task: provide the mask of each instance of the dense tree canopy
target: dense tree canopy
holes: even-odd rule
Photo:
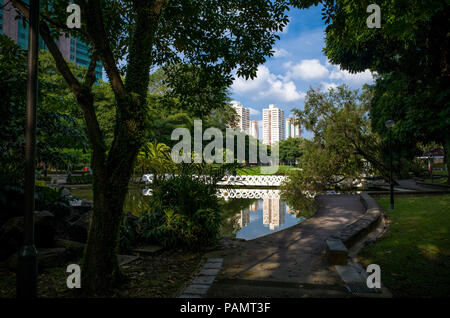
[[[299,166],[302,170],[296,172],[294,178],[307,189],[322,190],[335,185],[346,178],[359,178],[363,172],[375,171],[386,172],[384,165],[380,163],[379,152],[380,144],[376,135],[371,132],[370,123],[368,116],[368,109],[371,98],[371,93],[367,86],[362,93],[357,90],[352,92],[347,86],[343,85],[336,88],[323,92],[318,89],[311,88],[307,93],[304,110],[293,110],[299,123],[314,134],[312,140],[304,140],[303,154],[299,159]],[[365,164],[370,161],[370,165]]]
[[[443,144],[446,151],[447,165],[450,159],[450,107],[449,34],[450,4],[447,0],[420,1],[378,1],[381,11],[381,28],[368,28],[365,21],[369,15],[366,10],[371,1],[331,0],[322,2],[324,6],[324,17],[327,23],[324,51],[331,62],[351,72],[359,72],[368,69],[378,73],[375,89],[375,96],[372,102],[371,115],[373,128],[386,140],[388,132],[384,127],[384,121],[388,119],[395,120],[396,124],[393,130],[394,145],[397,149],[396,154],[402,154],[406,160],[411,160],[417,153],[416,143],[420,141],[425,143],[433,141]],[[320,1],[295,1],[299,6],[307,7]],[[398,166],[403,165],[398,159]]]

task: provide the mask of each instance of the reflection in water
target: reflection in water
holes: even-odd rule
[[[287,228],[301,222],[312,214],[312,211],[299,211],[287,204],[286,198],[281,198],[278,193],[274,197],[273,192],[279,190],[271,190],[272,194],[268,195],[260,194],[258,199],[229,199],[225,197],[224,209],[226,217],[226,221],[223,227],[222,234],[226,236],[232,236],[237,238],[252,239],[273,233]],[[311,199],[301,198],[302,202],[300,206],[304,209],[314,208]]]
[[[252,239],[279,231],[299,223],[313,214],[316,209],[314,200],[300,193],[296,193],[292,195],[273,189],[220,189],[218,196],[224,199],[222,204],[225,222],[222,224],[221,235],[247,239]],[[124,207],[124,211],[129,211],[135,215],[139,216],[151,209],[151,193],[150,189],[131,188],[127,195]]]

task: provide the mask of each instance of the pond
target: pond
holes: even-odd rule
[[[250,199],[246,198],[235,198],[225,199],[223,206],[225,216],[225,220],[221,234],[224,236],[234,237],[249,240],[264,236],[288,228],[301,222],[308,217],[289,206],[284,199],[279,196],[279,190],[271,190],[271,192],[278,192],[278,196],[262,197]]]
[[[305,197],[287,198],[283,197],[280,190],[266,189],[222,189],[218,195],[223,198],[222,205],[224,216],[224,223],[221,230],[221,235],[249,240],[264,236],[285,229],[301,222],[312,215],[315,210],[314,201],[310,200]],[[127,195],[124,206],[124,211],[129,211],[138,217],[150,209],[150,200],[149,191],[135,186],[131,186]],[[74,186],[70,188],[72,196],[82,199],[92,200],[92,189],[87,187]]]

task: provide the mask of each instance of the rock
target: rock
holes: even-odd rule
[[[74,260],[82,257],[84,252],[85,246],[85,244],[79,242],[62,239],[56,239],[55,244],[56,247],[65,248],[68,260],[69,259]]]
[[[134,228],[136,230],[139,218],[131,213],[129,212],[125,212],[124,222],[127,224],[128,224]]]
[[[61,194],[65,196],[69,196],[70,194],[70,190],[66,188],[63,188],[61,192]]]
[[[46,268],[50,268],[59,266],[63,265],[66,261],[66,248],[37,248],[37,254],[38,270],[41,271]],[[15,252],[7,261],[7,265],[10,270],[16,271],[18,267],[18,252]]]
[[[79,226],[83,228],[87,231],[89,230],[91,219],[92,213],[87,213],[83,215],[75,222],[72,224]]]
[[[4,259],[20,249],[23,241],[23,217],[16,217],[10,219],[4,224],[0,230],[0,246],[5,247],[0,250],[0,259]],[[56,230],[55,221],[53,214],[47,211],[41,211],[39,212],[35,212],[35,245],[38,247],[54,247],[54,242]]]
[[[71,206],[71,213],[69,218],[67,219],[71,222],[74,222],[87,213],[90,213],[91,211],[91,207],[87,206],[83,206],[79,205],[81,206]]]
[[[78,219],[78,220],[71,224],[68,230],[67,237],[70,240],[82,243],[86,243],[91,219],[91,213],[87,213],[83,215]]]
[[[0,250],[0,260],[3,260],[13,253],[19,250],[23,240],[23,217],[16,217],[8,220],[0,229],[0,246],[2,247]]]
[[[35,243],[37,247],[52,247],[54,246],[56,230],[56,223],[55,218],[53,214],[47,211],[42,211],[40,212],[35,212]]]
[[[62,219],[70,217],[72,213],[72,208],[67,204],[63,202],[58,202],[60,201],[56,202],[52,205],[51,209],[57,219]]]
[[[87,207],[92,208],[93,206],[93,202],[88,200],[84,200],[84,198],[81,202],[81,206],[83,207]]]

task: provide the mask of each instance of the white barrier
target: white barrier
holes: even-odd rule
[[[287,176],[258,175],[239,175],[233,176],[228,175],[218,182],[218,185],[248,186],[281,186],[284,182],[288,180]],[[154,178],[153,174],[144,174],[142,180],[146,183],[152,183]],[[196,176],[193,177],[200,177],[206,180],[208,179],[208,176]],[[169,178],[172,176],[167,174],[164,177]]]

